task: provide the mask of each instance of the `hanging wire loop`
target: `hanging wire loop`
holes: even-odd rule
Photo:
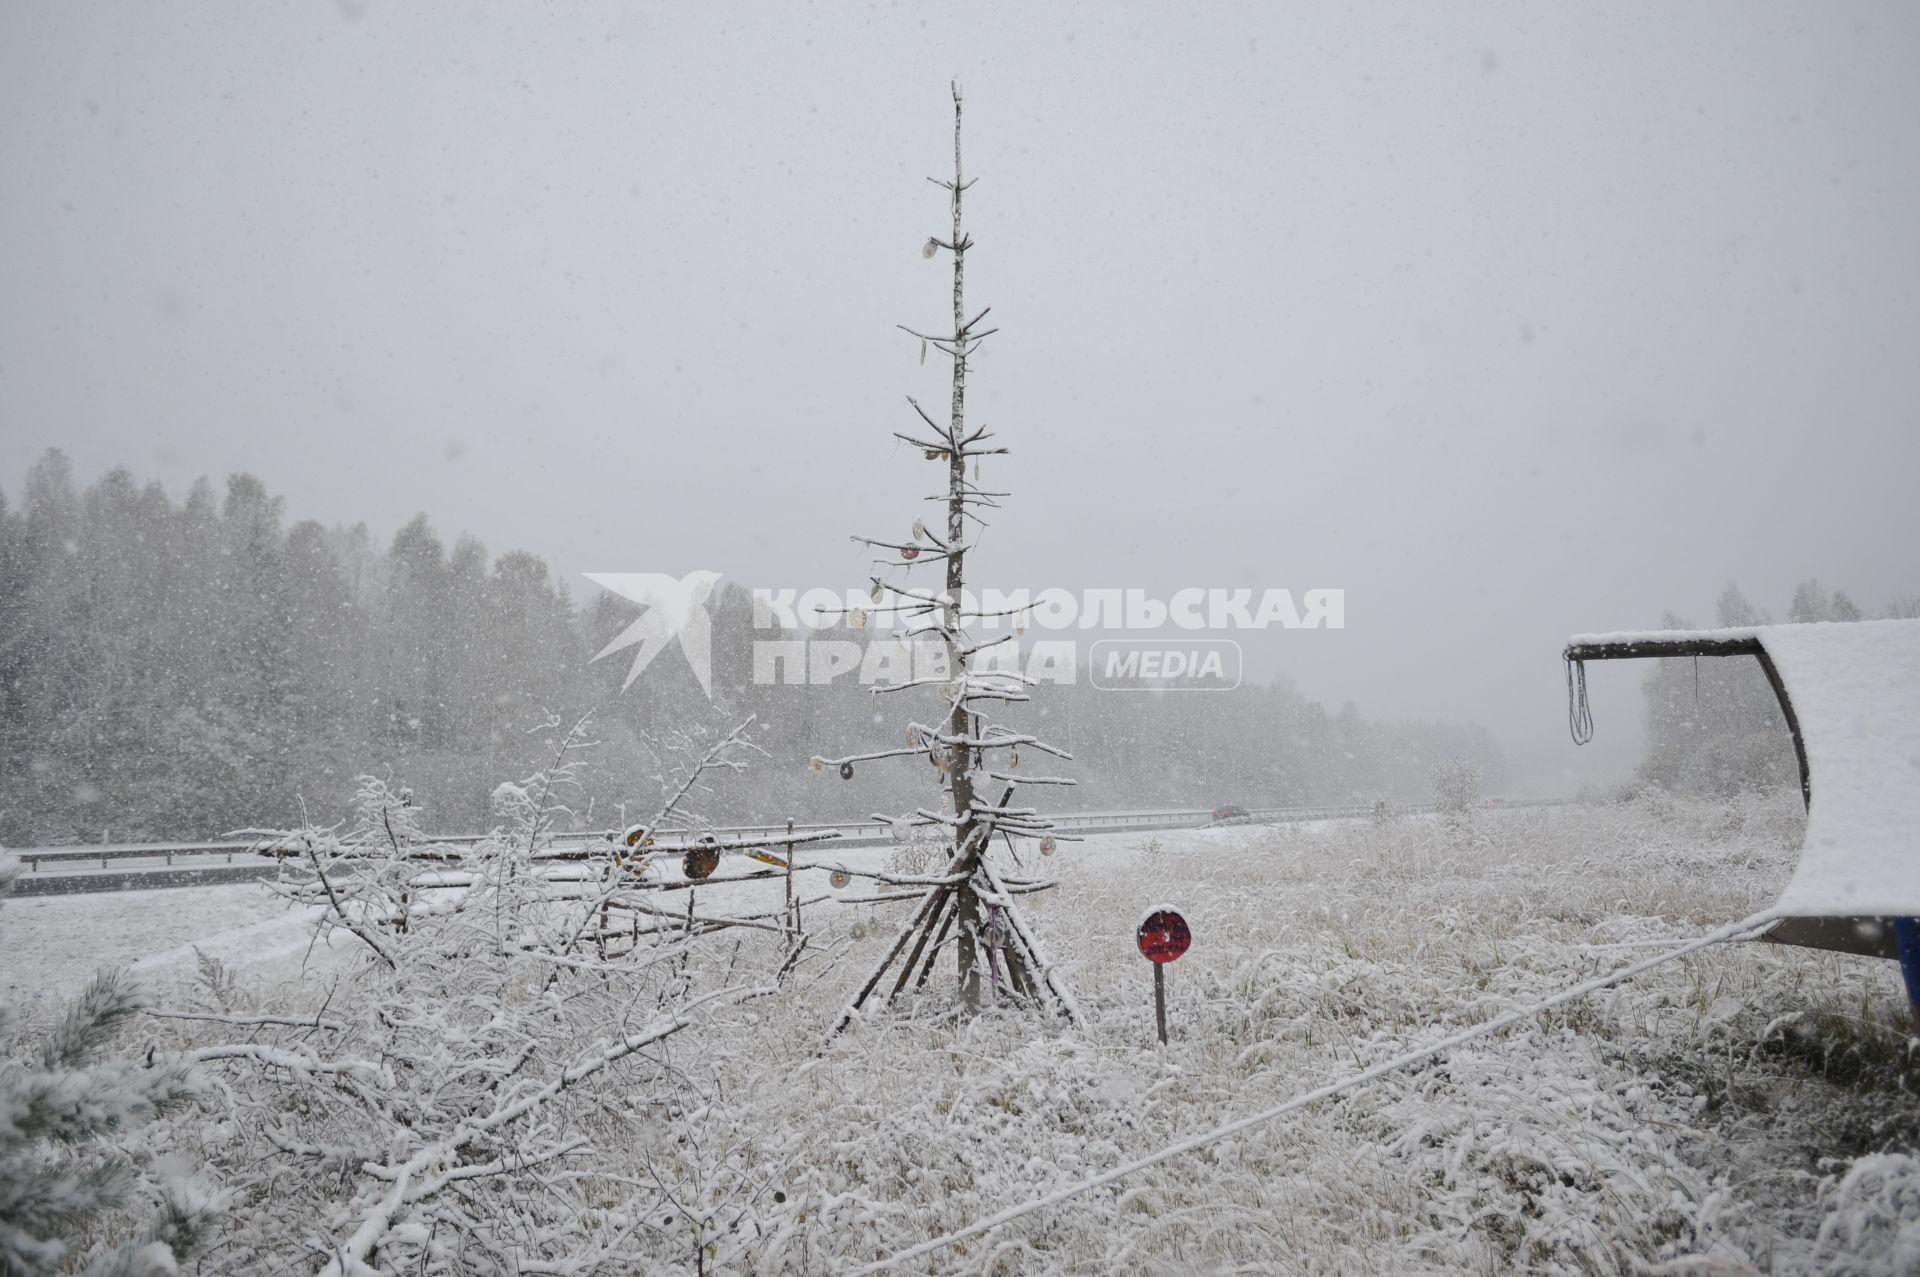
[[[1584,661],[1563,656],[1566,674],[1570,736],[1576,746],[1582,746],[1590,742],[1595,731],[1588,696]]]

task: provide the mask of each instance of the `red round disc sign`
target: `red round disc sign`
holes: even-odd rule
[[[1140,925],[1137,934],[1138,946],[1143,955],[1153,962],[1162,964],[1172,962],[1188,950],[1192,939],[1189,927],[1182,915],[1171,910],[1156,910],[1148,915]]]

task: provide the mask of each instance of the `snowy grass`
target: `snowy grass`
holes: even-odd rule
[[[901,1248],[1378,1061],[1441,1031],[1473,1024],[1768,904],[1790,870],[1800,813],[1785,801],[1720,807],[1579,809],[1502,813],[1461,832],[1427,821],[1111,838],[1064,850],[1038,924],[1089,1014],[1085,1031],[1038,1034],[1018,1015],[952,1025],[940,999],[921,999],[922,1015],[869,1024],[817,1063],[796,1052],[777,1062],[806,1089],[798,1107],[760,1109],[755,1097],[784,1092],[749,1067],[734,1114],[746,1129],[782,1129],[762,1150],[782,1162],[803,1221],[790,1238],[820,1271]],[[1911,1162],[1878,1161],[1870,1183],[1845,1189],[1848,1158],[1913,1147],[1913,1061],[1893,965],[1748,944],[1716,950],[1339,1100],[1038,1216],[928,1262],[938,1272],[1635,1272],[1655,1264],[1720,1272],[1910,1271],[1916,1227]],[[1131,941],[1141,911],[1163,899],[1183,906],[1197,941],[1170,973],[1174,1042],[1154,1048],[1149,974]],[[760,1250],[747,1266],[777,1266]]]
[[[636,1183],[673,1199],[649,1241],[657,1272],[833,1273],[896,1251],[1536,999],[1768,905],[1790,871],[1801,815],[1786,797],[1727,805],[1668,804],[1497,812],[1459,830],[1428,819],[1112,836],[1025,860],[1057,877],[1058,889],[1031,899],[1036,930],[1079,997],[1087,1023],[1073,1030],[1005,1009],[957,1022],[943,981],[858,1024],[823,1052],[823,1034],[906,911],[904,906],[815,904],[807,915],[813,942],[786,999],[741,1005],[665,1049],[680,1086],[616,1097],[596,1117],[595,1191],[610,1208]],[[909,1265],[933,1273],[1909,1273],[1920,1270],[1920,1177],[1914,1097],[1920,1078],[1894,964],[1752,944],[1718,947],[1375,1084]],[[1132,944],[1140,913],[1160,900],[1181,906],[1195,930],[1194,949],[1169,971],[1171,1045],[1155,1046],[1149,969]],[[253,1006],[297,1001],[281,926],[224,901],[201,915],[222,955],[279,950],[252,991]],[[112,915],[92,898],[48,898],[6,905],[9,946],[27,954],[82,910],[96,929]],[[777,966],[778,941],[752,934],[699,950],[703,981]],[[150,973],[191,972],[177,920],[152,932]],[[250,889],[103,898],[145,903]],[[778,885],[730,889],[768,904]],[[878,868],[887,851],[833,857]]]

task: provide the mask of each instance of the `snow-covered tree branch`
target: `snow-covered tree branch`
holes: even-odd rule
[[[792,952],[782,926],[752,948],[768,965],[762,977],[734,950],[724,968],[697,961],[700,937],[756,920],[652,908],[643,895],[660,885],[647,839],[579,841],[562,830],[590,747],[588,718],[556,733],[548,767],[495,791],[502,826],[472,846],[431,847],[420,833],[408,802],[387,781],[362,777],[356,813],[339,829],[304,828],[273,840],[288,857],[280,894],[312,915],[311,971],[331,974],[324,998],[259,1014],[237,1005],[218,971],[202,977],[223,992],[210,1007],[169,1008],[152,1022],[178,1037],[184,1059],[210,1072],[212,1102],[228,1135],[219,1153],[246,1227],[222,1244],[250,1262],[305,1253],[322,1274],[629,1272],[637,1236],[654,1230],[667,1194],[607,1189],[603,1145],[631,1143],[634,1093],[681,1096],[698,1086],[662,1052],[669,1039],[772,991]],[[707,771],[736,764],[746,724],[696,752],[664,784],[650,829],[674,826]],[[608,908],[627,910],[623,946],[605,944]]]

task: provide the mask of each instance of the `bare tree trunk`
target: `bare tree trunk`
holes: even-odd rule
[[[955,442],[965,438],[965,396],[968,365],[964,300],[965,254],[968,246],[963,230],[962,96],[957,82],[951,87],[954,104],[954,176],[951,190],[953,277],[953,351],[949,435]],[[950,672],[956,677],[963,675],[966,658],[957,639],[965,620],[961,614],[965,575],[965,450],[957,446],[949,452],[949,487],[946,535],[950,552],[946,562],[945,642]],[[958,972],[963,1002],[970,1012],[980,1005],[979,959],[976,945],[981,911],[970,877],[956,887],[958,916]],[[956,833],[956,851],[967,849],[975,835],[972,776],[973,751],[961,745],[952,756],[951,791],[954,814],[959,822]],[[956,698],[948,719],[948,735],[955,737],[974,736],[964,698]],[[972,863],[961,863],[954,870],[971,873]]]

